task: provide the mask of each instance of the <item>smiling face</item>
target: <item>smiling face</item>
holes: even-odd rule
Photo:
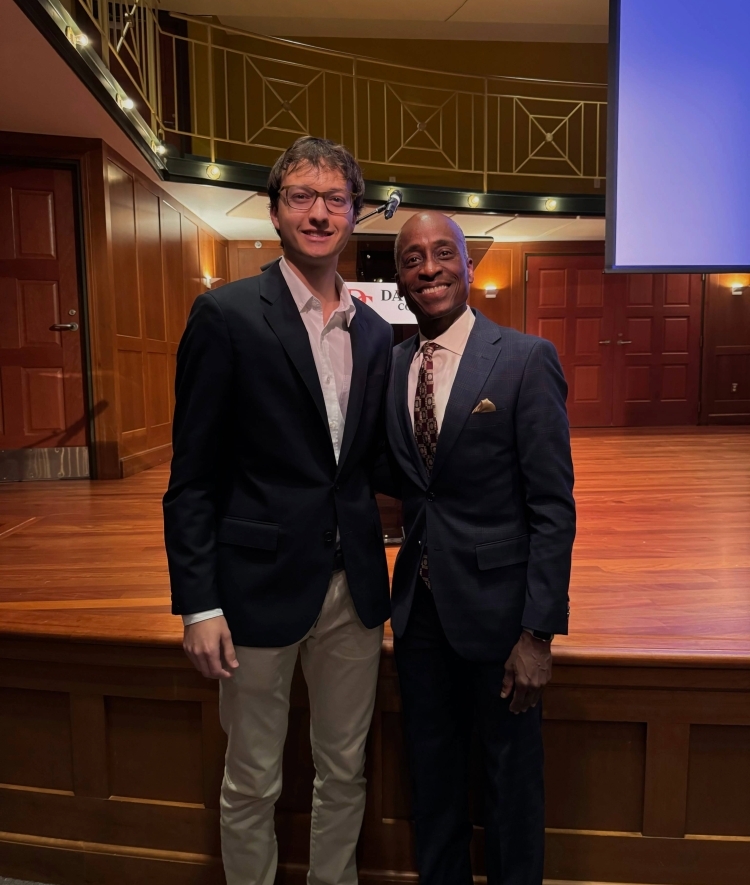
[[[351,193],[351,186],[340,171],[326,166],[314,167],[310,163],[303,162],[289,169],[282,179],[282,190],[277,207],[271,207],[270,217],[283,243],[286,257],[293,263],[302,265],[334,263],[348,241],[356,221],[354,208],[344,215],[331,213],[322,198],[317,198],[309,209],[301,210],[291,208],[286,197],[294,192],[288,188],[301,187],[310,188],[322,193],[338,192],[344,194]]]
[[[438,212],[424,212],[413,216],[402,228],[397,239],[396,259],[399,290],[416,316],[421,328],[427,326],[432,338],[437,326],[443,331],[464,312],[469,295],[469,289],[474,277],[472,260],[467,255],[464,237],[459,227],[450,219]]]

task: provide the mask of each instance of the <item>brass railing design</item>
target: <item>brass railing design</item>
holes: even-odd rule
[[[606,88],[603,84],[573,83],[460,74],[410,67],[241,31],[203,19],[161,11],[146,0],[130,3],[104,3],[99,0],[78,0],[99,35],[101,57],[121,83],[134,91],[138,109],[159,139],[187,153],[216,160],[235,160],[269,166],[294,137],[307,134],[329,137],[347,144],[371,177],[411,183],[462,185],[483,189],[526,188],[550,188],[554,183],[580,191],[599,186],[605,175]]]

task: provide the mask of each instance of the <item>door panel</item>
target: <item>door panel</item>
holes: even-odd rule
[[[3,413],[0,449],[18,449],[30,447],[86,446],[86,428],[80,332],[80,313],[76,259],[72,176],[68,171],[1,166],[0,171],[0,382]],[[78,331],[51,331],[51,324],[78,323]]]
[[[698,414],[700,330],[702,303],[702,278],[696,274],[645,274],[641,275],[609,275],[606,282],[615,294],[613,299],[617,310],[614,374],[613,408],[614,424],[620,426],[647,426],[697,424]]]
[[[655,426],[673,424],[698,424],[698,404],[702,281],[700,275],[604,274],[602,256],[544,255],[528,257],[527,332],[545,337],[556,345],[569,386],[568,409],[572,426]]]
[[[568,408],[571,424],[575,426],[606,426],[612,424],[612,369],[613,349],[610,343],[613,338],[614,310],[606,303],[609,296],[605,286],[602,255],[545,255],[528,257],[527,316],[526,327],[528,332],[547,338],[555,344],[569,385]]]

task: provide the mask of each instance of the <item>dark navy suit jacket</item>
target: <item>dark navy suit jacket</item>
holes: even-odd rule
[[[572,465],[566,407],[567,387],[554,346],[546,340],[501,327],[474,311],[477,316],[461,360],[440,430],[433,470],[429,478],[416,446],[407,391],[409,368],[418,346],[418,335],[395,347],[388,395],[386,424],[390,451],[396,467],[404,511],[405,539],[396,562],[392,588],[392,624],[396,637],[403,635],[409,617],[423,546],[427,545],[431,588],[444,631],[455,650],[469,660],[505,661],[524,627],[552,633],[568,632],[568,592],[575,523]],[[487,398],[497,407],[495,411],[471,414],[480,401]]]
[[[284,647],[302,639],[319,615],[332,573],[337,528],[351,594],[359,617],[371,629],[389,617],[388,577],[380,520],[371,482],[374,459],[381,447],[386,386],[392,351],[392,330],[370,307],[355,299],[356,314],[350,326],[353,366],[346,420],[338,466],[334,454],[324,400],[306,329],[277,262],[259,276],[231,283],[196,299],[178,351],[171,479],[164,500],[165,533],[174,613],[187,614],[222,607],[236,645]]]

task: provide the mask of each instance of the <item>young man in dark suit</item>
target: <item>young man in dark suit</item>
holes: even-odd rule
[[[387,431],[403,506],[406,537],[396,562],[392,590],[392,621],[412,779],[418,860],[421,885],[471,885],[470,845],[472,828],[468,807],[468,758],[472,725],[478,730],[484,758],[486,860],[489,885],[541,885],[543,873],[544,809],[540,695],[551,674],[551,642],[555,633],[567,633],[569,576],[575,528],[573,477],[565,400],[567,388],[554,346],[545,340],[500,327],[466,305],[474,272],[460,227],[438,212],[424,212],[410,218],[397,237],[396,258],[399,290],[418,319],[419,334],[395,348],[388,394]]]
[[[388,578],[380,522],[371,484],[372,462],[380,443],[385,388],[391,357],[392,329],[362,302],[353,300],[335,268],[352,231],[363,202],[364,183],[359,167],[343,146],[308,136],[297,141],[275,164],[269,179],[270,214],[284,247],[284,258],[259,276],[235,282],[197,298],[178,352],[172,474],[163,505],[174,612],[184,617],[184,650],[204,676],[221,679],[221,722],[229,738],[221,800],[222,853],[228,885],[273,885],[278,857],[272,816],[280,788],[292,673],[299,652],[310,696],[312,749],[316,770],[312,810],[309,885],[357,885],[355,851],[365,805],[364,747],[373,709],[384,623],[389,614]]]

